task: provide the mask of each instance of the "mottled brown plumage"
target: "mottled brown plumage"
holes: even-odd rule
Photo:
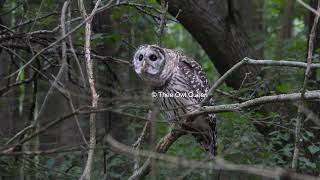
[[[154,101],[164,110],[164,114],[167,120],[172,123],[177,122],[182,128],[191,132],[191,133],[202,146],[206,150],[210,152],[213,156],[216,154],[216,132],[215,128],[216,124],[216,118],[215,114],[202,115],[194,117],[183,117],[183,116],[196,110],[199,108],[199,104],[206,95],[209,89],[207,78],[200,64],[194,60],[184,55],[182,52],[164,48],[154,45],[142,45],[136,52],[133,60],[135,71],[142,79],[153,87],[155,95]]]

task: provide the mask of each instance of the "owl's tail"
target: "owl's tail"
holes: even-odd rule
[[[189,130],[196,140],[205,150],[209,152],[212,157],[214,157],[217,155],[216,136],[216,118],[214,114],[210,114],[205,116],[200,116],[196,118],[191,122],[187,125],[186,129]]]

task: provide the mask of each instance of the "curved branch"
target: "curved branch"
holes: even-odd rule
[[[160,153],[166,153],[172,144],[179,138],[183,135],[186,134],[185,132],[174,129],[172,130],[158,142],[155,152]],[[140,179],[147,175],[150,172],[151,168],[151,157],[148,157],[148,158],[142,166],[136,171],[133,174],[129,179],[130,180],[135,180]],[[110,137],[111,136],[108,136],[108,140],[111,140]]]

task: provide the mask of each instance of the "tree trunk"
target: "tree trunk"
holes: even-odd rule
[[[285,45],[287,40],[289,40],[292,36],[293,27],[294,13],[293,15],[295,2],[294,0],[288,0],[288,2],[284,8],[283,9],[282,18],[280,22],[280,29],[278,35],[278,40],[277,44],[278,48],[276,50],[276,54],[277,58],[282,59],[284,54],[283,53],[283,48]]]
[[[219,73],[222,74],[228,70],[234,65],[245,57],[256,57],[255,51],[248,38],[245,32],[241,27],[242,25],[241,16],[239,12],[235,7],[233,0],[224,1],[226,0],[207,1],[205,0],[187,0],[183,1],[177,0],[167,0],[170,12],[172,16],[178,16],[177,18],[182,25],[186,28],[199,43],[211,59]],[[245,66],[238,71],[232,74],[226,81],[226,84],[234,88],[239,88],[243,80],[247,73],[251,73],[247,80],[254,80],[259,70],[258,68],[251,66]]]

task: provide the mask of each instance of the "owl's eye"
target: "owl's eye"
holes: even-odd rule
[[[140,62],[143,58],[143,55],[141,53],[138,58]]]
[[[157,60],[157,56],[153,54],[149,56],[149,59],[152,61],[156,61]]]

